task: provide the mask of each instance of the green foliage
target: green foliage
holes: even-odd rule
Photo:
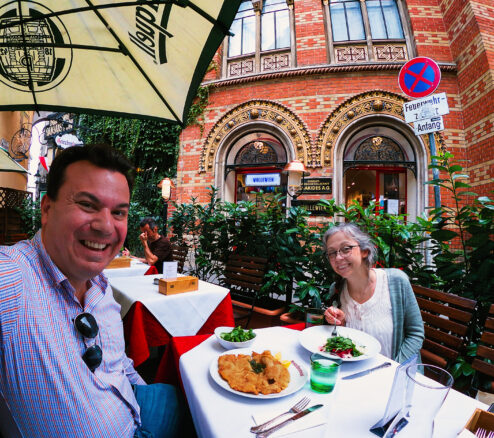
[[[21,218],[22,231],[27,234],[29,238],[32,238],[41,227],[41,217],[40,202],[39,200],[33,201],[32,197],[29,197],[23,200],[22,207],[16,209],[19,214]]]

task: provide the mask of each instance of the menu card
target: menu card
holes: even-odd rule
[[[173,261],[169,262],[163,262],[163,273],[162,278],[164,279],[177,278],[178,262],[176,261]]]
[[[408,415],[408,411],[413,393],[413,386],[407,384],[408,380],[406,370],[410,366],[417,364],[418,355],[414,355],[397,367],[394,378],[388,401],[383,418],[369,430],[380,437],[385,437],[388,432],[392,433],[388,436],[392,436],[404,427],[408,422],[405,417]]]

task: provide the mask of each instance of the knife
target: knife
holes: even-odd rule
[[[342,380],[352,379],[364,376],[373,372],[381,368],[384,368],[390,366],[391,364],[390,362],[386,362],[382,364],[373,368],[359,372],[343,377]]]
[[[303,417],[311,412],[315,411],[323,406],[322,404],[318,404],[308,408],[301,412],[295,415],[275,426],[268,429],[257,434],[257,438],[264,438],[270,435],[290,423],[298,419]]]

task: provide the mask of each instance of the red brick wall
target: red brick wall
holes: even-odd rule
[[[447,92],[450,113],[444,117],[445,129],[442,134],[447,150],[451,151],[470,175],[470,181],[478,193],[486,195],[494,188],[492,181],[494,162],[493,151],[494,95],[494,37],[493,33],[494,5],[491,0],[476,1],[456,0],[407,0],[408,13],[418,56],[427,56],[441,63],[457,64],[457,71],[451,70],[443,71],[441,83],[436,92]],[[355,95],[375,89],[383,90],[403,95],[397,83],[398,70],[387,70],[334,72],[316,75],[300,75],[265,80],[260,75],[258,80],[235,85],[222,86],[220,81],[217,88],[211,90],[209,107],[206,112],[203,131],[197,126],[188,127],[182,132],[180,156],[178,166],[178,202],[189,202],[191,197],[195,197],[201,202],[207,202],[207,187],[214,183],[214,176],[212,172],[199,173],[201,153],[207,134],[223,115],[237,105],[251,99],[262,99],[273,100],[287,107],[303,120],[314,141],[322,123],[338,105]],[[325,30],[321,0],[295,0],[297,69],[323,65],[327,63]],[[332,175],[333,168],[312,169],[313,175]],[[213,70],[207,74],[206,80],[219,79],[218,73]],[[214,59],[221,68],[221,49]],[[433,199],[432,188],[428,198]]]

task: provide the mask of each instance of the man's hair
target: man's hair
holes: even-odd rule
[[[70,147],[62,151],[53,161],[50,167],[47,179],[47,194],[51,199],[56,200],[60,188],[65,181],[65,172],[67,167],[71,164],[81,161],[87,161],[97,167],[121,173],[125,176],[131,193],[134,181],[134,169],[131,163],[118,151],[107,144],[91,144],[93,145],[76,146]]]
[[[143,218],[140,222],[140,228],[144,228],[147,224],[151,230],[155,230],[153,229],[158,226],[155,220],[151,217],[145,217],[147,218]]]

